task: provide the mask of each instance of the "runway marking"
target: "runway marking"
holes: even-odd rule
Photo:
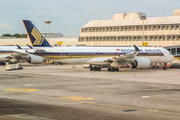
[[[75,100],[94,100],[94,98],[89,98],[77,97],[60,97],[58,98],[62,99]]]
[[[151,96],[142,96],[142,98],[149,98]]]
[[[163,113],[172,114],[180,115],[180,113],[173,112],[163,111],[155,109],[150,108],[143,106],[142,106],[136,102],[138,101],[138,100],[151,97],[156,96],[161,96],[159,95],[152,95],[150,96],[143,96],[135,100],[134,101],[135,104],[147,110],[148,111],[154,111]],[[160,94],[163,95],[167,95],[165,94]]]
[[[151,110],[156,110],[154,109],[150,109],[152,108],[145,107],[137,103],[138,100],[148,98],[151,96],[143,96],[135,100],[134,101],[135,104],[143,108]]]
[[[163,111],[158,110],[154,109],[147,109],[132,107],[127,106],[113,105],[111,104],[99,103],[92,102],[88,103],[87,101],[87,104],[91,104],[105,106],[113,107],[126,108],[140,110],[144,110],[148,111],[157,112],[169,114],[180,115],[180,113],[173,112]],[[84,103],[86,103],[85,101]]]
[[[10,89],[6,89],[2,91],[11,91],[9,92],[14,91],[38,91],[38,89],[29,89],[17,88],[8,88]]]
[[[51,93],[50,92],[47,96],[46,94],[46,97],[49,97],[53,95],[53,94],[57,94],[69,91],[73,91],[87,89],[91,89],[101,87],[105,87],[114,86],[114,85],[110,85],[106,86],[108,85],[104,86],[106,85],[102,85],[98,86],[94,86],[90,87],[78,88],[74,89],[64,90],[57,92],[58,91]],[[160,90],[158,89],[137,89],[140,90]],[[128,90],[126,91],[130,90],[130,91],[133,89],[120,89],[123,90]],[[118,86],[116,87],[121,86],[123,85],[121,85],[115,85],[115,86]]]
[[[30,84],[26,84],[23,86],[33,86]]]
[[[62,103],[65,104],[81,104],[79,103]]]

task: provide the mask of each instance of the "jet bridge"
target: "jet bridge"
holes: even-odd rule
[[[163,48],[166,49],[174,56],[175,60],[180,60],[180,45],[178,46],[168,46]]]

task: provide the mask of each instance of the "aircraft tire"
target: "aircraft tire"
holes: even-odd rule
[[[112,72],[119,71],[119,68],[111,67],[107,69],[109,70],[107,71]]]
[[[94,71],[97,71],[98,69],[98,67],[94,67]]]
[[[163,67],[163,70],[167,70],[167,67]]]
[[[156,69],[159,69],[159,66],[156,66]]]
[[[94,69],[94,67],[92,67],[91,66],[90,71],[93,71]]]
[[[117,71],[115,70],[117,69],[113,67],[111,70],[113,72]]]

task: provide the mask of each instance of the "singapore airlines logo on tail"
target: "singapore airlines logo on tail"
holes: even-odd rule
[[[34,26],[31,33],[32,35],[35,39],[34,43],[32,44],[35,45],[41,45],[43,43],[44,39],[35,27]]]

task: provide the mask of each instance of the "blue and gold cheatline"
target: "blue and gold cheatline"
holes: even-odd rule
[[[98,55],[98,57],[109,57],[123,55],[128,53],[124,52],[97,52],[99,53],[95,52],[63,52],[63,56],[61,52],[52,52],[50,53],[38,53],[34,54],[36,55],[49,58],[54,59],[65,59],[80,58],[92,58],[97,57],[97,53]],[[143,57],[152,56],[164,56],[164,54],[162,53],[149,53],[142,52],[136,56],[142,56],[140,57],[145,56]]]

